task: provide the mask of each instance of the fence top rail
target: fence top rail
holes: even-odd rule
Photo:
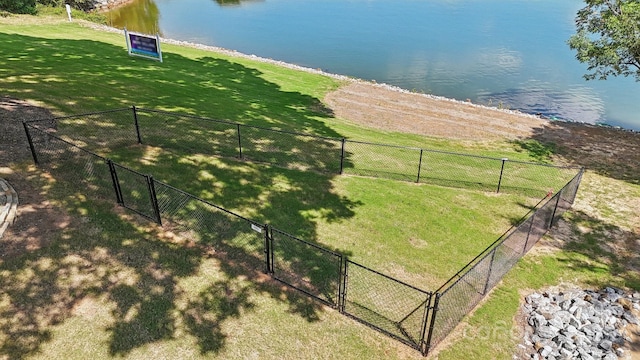
[[[570,165],[557,165],[542,163],[529,162],[520,160],[509,160],[507,159],[508,162],[513,163],[521,164],[538,166],[542,167],[546,167],[560,169],[575,170],[579,170],[583,168],[582,166]]]
[[[62,142],[81,151],[104,160],[105,162],[109,160],[108,159],[104,157],[90,151],[70,142],[52,134],[45,131],[32,125],[27,123],[26,126],[36,131],[39,131],[46,134],[46,135]]]
[[[292,238],[305,244],[317,249],[335,256],[338,257],[342,258],[343,256],[342,254],[325,248],[319,245],[300,239],[297,237],[280,230],[276,228],[271,227],[272,231],[279,233],[282,235]]]
[[[154,177],[153,181],[164,186],[191,198],[198,201],[215,208],[226,213],[241,219],[254,225],[264,228],[265,225],[237,214],[229,210],[223,208],[206,200],[205,200],[187,192],[170,185],[161,181],[157,180]]]
[[[126,108],[120,108],[101,111],[86,113],[77,114],[65,116],[55,116],[47,117],[31,120],[26,120],[22,122],[27,124],[55,120],[61,120],[81,117],[85,116],[96,115],[111,113],[127,111],[131,111],[131,106]]]
[[[280,133],[298,136],[301,136],[341,142],[343,139],[341,138],[329,137],[317,135],[271,128],[257,126],[253,125],[249,125],[223,120],[208,118],[200,116],[187,114],[178,114],[170,112],[158,110],[142,108],[136,108],[137,111],[142,112],[158,113],[175,117],[180,117],[189,118],[197,120],[219,123],[236,126],[239,126]]]
[[[387,275],[360,264],[348,259],[346,261],[347,264],[352,264],[359,267],[374,273],[385,278],[394,282],[410,288],[417,291],[429,296],[433,294],[432,292],[421,289],[417,287],[404,282]]]
[[[518,160],[511,160],[507,158],[498,158],[486,156],[469,154],[445,151],[441,150],[419,148],[417,147],[409,147],[405,146],[388,144],[378,143],[369,142],[346,139],[347,142],[360,144],[377,146],[384,147],[404,149],[408,150],[421,151],[427,153],[434,153],[448,155],[465,157],[488,160],[501,161],[530,165],[564,169],[581,169],[577,166],[562,166],[550,164],[546,164],[530,162]]]
[[[144,174],[138,171],[126,166],[120,164],[115,162],[111,161],[113,165],[126,170],[128,171],[144,177],[150,176],[151,175]]]

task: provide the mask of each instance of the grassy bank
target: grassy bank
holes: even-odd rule
[[[58,358],[116,357],[139,358],[420,358],[417,353],[380,334],[350,320],[233,263],[227,263],[201,249],[185,247],[167,234],[107,204],[87,199],[57,179],[48,179],[25,162],[11,165],[36,192],[69,215],[68,226],[52,234],[45,247],[1,262],[2,294],[1,353],[9,357]],[[539,151],[528,152],[505,141],[476,143],[376,131],[335,117],[322,101],[325,94],[341,85],[340,81],[328,77],[186,47],[164,45],[164,64],[127,56],[122,35],[97,31],[51,18],[16,17],[0,21],[0,93],[16,98],[32,100],[60,115],[134,105],[188,113],[249,124],[309,132],[319,135],[477,153],[525,160],[539,157]],[[397,274],[434,272],[423,267],[426,260],[417,256],[399,264],[386,264],[381,254],[403,253],[409,246],[429,257],[432,234],[423,226],[425,219],[463,223],[470,217],[477,218],[467,235],[510,224],[512,210],[492,219],[485,215],[499,210],[498,199],[481,194],[370,179],[303,176],[298,173],[197,156],[183,156],[179,159],[155,158],[154,162],[173,163],[157,175],[169,180],[191,173],[197,181],[184,185],[194,192],[226,202],[231,209],[301,231],[300,235],[365,258],[375,258],[382,269]],[[523,291],[566,282],[587,286],[617,285],[639,289],[637,253],[616,251],[626,242],[634,242],[638,235],[637,203],[640,195],[639,185],[588,172],[574,211],[567,214],[552,238],[522,260],[488,299],[440,349],[439,358],[511,358],[518,338],[514,316]],[[466,204],[480,201],[484,209],[466,209],[474,213],[445,214],[437,212],[451,202]],[[439,257],[438,280],[457,266],[447,257]],[[404,213],[406,224],[393,224],[393,217]],[[355,228],[376,236],[358,237]],[[263,199],[268,197],[276,207],[267,206]],[[391,203],[387,197],[408,201]],[[355,239],[359,243],[347,244],[344,239]]]

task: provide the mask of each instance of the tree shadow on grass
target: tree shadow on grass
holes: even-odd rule
[[[552,231],[552,237],[553,245],[561,248],[569,254],[568,258],[560,260],[568,267],[592,275],[588,278],[587,283],[597,288],[613,285],[625,287],[640,291],[640,235],[632,231],[626,230],[602,220],[593,217],[581,211],[574,211],[564,214],[565,218],[561,218],[558,225]],[[612,277],[616,283],[611,284]]]
[[[108,322],[96,326],[109,333],[108,348],[111,355],[123,356],[145,345],[175,338],[181,331],[196,338],[201,353],[216,353],[225,349],[227,336],[223,329],[223,323],[254,309],[252,295],[263,294],[288,304],[290,312],[309,321],[317,321],[324,308],[319,303],[272,280],[262,272],[263,255],[229,241],[250,230],[231,220],[224,232],[195,227],[173,237],[169,228],[163,230],[106,202],[86,199],[87,187],[77,187],[78,172],[48,174],[37,171],[38,187],[43,197],[61,202],[73,215],[69,225],[50,234],[51,239],[34,251],[14,254],[0,263],[0,284],[2,291],[0,330],[3,335],[0,354],[17,359],[38,353],[47,342],[54,341],[54,328],[75,315],[85,299],[97,299],[98,309],[108,308]],[[224,118],[308,131],[327,136],[340,136],[317,119],[330,115],[314,97],[296,92],[282,91],[279,86],[264,79],[259,71],[227,60],[210,58],[194,60],[169,53],[166,58],[171,67],[138,59],[128,58],[121,47],[85,40],[59,40],[0,34],[4,49],[0,53],[0,67],[6,78],[7,92],[16,97],[28,96],[36,87],[44,93],[60,94],[62,88],[69,94],[56,110],[74,113],[112,108],[132,104],[211,114]],[[314,183],[295,171],[240,169],[230,159],[220,160],[212,165],[205,159],[184,155],[165,154],[158,161],[186,165],[178,170],[195,174],[184,186],[204,197],[209,190],[211,201],[225,199],[230,207],[248,209],[258,202],[256,218],[266,221],[277,214],[291,221],[282,225],[287,230],[311,240],[315,239],[315,225],[308,220],[313,216],[322,216],[335,221],[353,215],[352,207],[358,205],[331,192],[330,177],[318,176]],[[321,261],[312,254],[301,258],[297,253],[283,256],[292,264]],[[215,279],[200,274],[200,267],[211,260],[217,263]],[[196,292],[182,284],[186,278],[201,276],[202,287]],[[20,74],[13,61],[21,61],[21,68],[30,70]],[[321,272],[311,272],[311,278],[323,276]],[[216,176],[217,181],[211,182],[209,175]]]
[[[0,330],[5,337],[0,347],[0,353],[16,360],[39,352],[43,344],[53,340],[53,328],[76,315],[77,309],[85,299],[104,299],[102,307],[106,306],[112,320],[97,325],[110,334],[108,345],[110,354],[122,356],[144,345],[176,338],[181,333],[194,336],[202,354],[217,353],[225,348],[227,336],[222,327],[226,320],[236,318],[254,310],[253,295],[262,294],[287,303],[291,312],[310,321],[317,321],[319,312],[325,311],[320,304],[293,290],[279,285],[254,266],[260,256],[241,252],[232,244],[216,241],[203,229],[198,235],[203,241],[193,241],[177,236],[108,203],[86,199],[63,184],[62,178],[57,178],[55,183],[42,184],[48,194],[64,203],[64,207],[74,212],[71,225],[57,233],[49,246],[4,260],[0,265],[0,281],[4,302],[1,308]],[[199,272],[204,262],[216,262],[218,270],[212,279]],[[183,281],[195,277],[200,285],[198,290],[190,289]]]
[[[555,157],[562,161],[571,165],[582,166],[601,175],[615,179],[623,180],[636,185],[640,184],[640,133],[599,126],[566,122],[548,122],[543,127],[536,129],[529,139],[519,142],[521,148],[529,153],[535,158],[546,159],[550,157]]]
[[[336,133],[319,120],[332,116],[332,112],[313,96],[295,91],[286,91],[278,84],[267,80],[268,76],[261,71],[221,57],[204,56],[193,59],[170,52],[164,54],[165,62],[159,63],[139,58],[129,57],[123,48],[99,41],[50,39],[11,34],[0,33],[0,41],[3,45],[0,55],[0,67],[5,80],[0,87],[6,93],[18,98],[33,97],[50,103],[65,113],[83,113],[135,105],[145,107],[185,112],[251,125],[258,125],[309,132],[319,135],[341,137]],[[319,91],[332,86],[334,80],[300,72],[288,82]]]

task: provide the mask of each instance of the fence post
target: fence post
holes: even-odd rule
[[[112,160],[108,159],[107,160],[106,159],[108,165],[112,180],[112,182],[116,196],[116,198],[118,205],[124,205],[122,194],[118,179],[116,170]]]
[[[162,225],[161,217],[154,185],[154,180],[152,176],[150,175],[145,175],[146,181],[147,179],[148,188],[153,209],[156,218],[156,222],[160,225]]]
[[[501,246],[499,245],[493,249],[489,266],[489,268],[482,295],[486,295],[486,294],[488,290],[490,279],[491,274],[495,256],[498,246]]]
[[[435,293],[436,295],[431,297],[434,298],[433,304],[431,307],[431,318],[429,324],[427,339],[425,343],[425,348],[423,354],[424,356],[428,355],[431,347],[431,343],[435,326],[435,320],[438,312],[438,308],[441,295],[440,293]]]
[[[345,309],[347,293],[348,275],[348,260],[346,257],[342,257],[341,266],[342,271],[341,292],[338,299],[338,311],[341,313],[345,313]]]
[[[134,120],[136,132],[138,144],[142,144],[142,141],[139,126],[137,112],[136,105],[132,106],[132,109]]]
[[[340,170],[339,174],[342,175],[343,173],[344,166],[345,152],[345,147],[346,139],[344,138],[342,138],[341,143],[341,149],[340,166]]]
[[[30,132],[28,128],[28,127],[27,123],[23,121],[23,125],[28,141],[32,156],[35,164],[37,165],[39,164],[37,156]]]
[[[420,153],[419,162],[417,178],[416,183],[419,183],[420,181],[421,168],[423,156],[423,149],[420,149]]]
[[[554,220],[557,210],[560,198],[561,191],[556,194],[556,197],[557,195],[555,206],[554,204],[554,209],[549,223],[548,228],[549,229],[553,226]]]
[[[422,355],[426,356],[426,349],[425,338],[427,330],[427,324],[429,319],[429,315],[431,311],[431,305],[432,299],[434,294],[430,292],[427,299],[426,303],[426,307],[423,318],[422,322],[422,326],[421,333],[419,341],[419,349]]]
[[[526,253],[528,245],[529,240],[535,219],[537,212],[536,210],[532,215],[530,219],[531,219],[530,225],[528,231],[527,236],[525,240],[524,246],[522,254],[524,255]]]
[[[243,157],[242,151],[241,134],[241,130],[240,132],[241,125],[239,124],[237,124],[237,134],[238,142],[239,154],[239,158],[242,159]]]
[[[272,258],[272,247],[270,229],[269,225],[264,224],[262,228],[264,232],[264,243],[265,251],[264,249],[265,259],[265,274],[269,274],[273,273],[273,267],[271,263]]]
[[[502,181],[505,164],[506,161],[508,161],[508,158],[502,158],[502,161],[500,175],[498,184],[497,189],[497,193],[499,193],[500,192],[501,184]]]

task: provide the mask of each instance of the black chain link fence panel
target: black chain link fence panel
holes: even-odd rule
[[[175,151],[187,154],[201,154],[228,157],[240,157],[238,130],[238,125],[233,123],[208,119],[192,116],[145,109],[136,109],[141,142],[146,145],[162,148],[169,151]]]
[[[342,140],[251,126],[217,120],[145,109],[136,109],[142,143],[171,150],[194,154],[205,154],[241,158],[247,160],[275,165],[287,168],[329,173],[340,173]]]
[[[308,135],[249,126],[241,126],[242,158],[248,160],[271,164],[290,169],[336,174],[340,172],[342,144],[341,140]]]
[[[529,239],[529,232],[532,224],[533,218],[529,216],[509,233],[495,248],[492,255],[491,271],[487,286],[487,290],[493,288],[502,278],[517,262],[526,252],[526,248],[529,240],[535,243],[534,239]]]
[[[271,244],[272,262],[272,273],[275,278],[324,302],[334,307],[338,305],[339,292],[342,262],[342,255],[296,238],[272,227],[271,235],[272,240]]]
[[[464,273],[455,276],[454,282],[448,287],[438,294],[439,298],[438,305],[435,315],[434,327],[431,336],[431,342],[430,346],[433,347],[442,340],[451,332],[470,310],[474,308],[480,301],[484,297],[486,289],[486,284],[489,274],[493,252],[488,252]]]
[[[116,197],[107,160],[97,155],[82,149],[59,138],[49,131],[27,124],[28,129],[39,165],[47,169],[58,179],[57,186],[70,186],[75,190],[81,190],[86,195],[115,201]]]
[[[134,119],[131,108],[124,108],[88,114],[75,115],[37,121],[30,123],[38,127],[45,126],[55,130],[56,136],[78,146],[85,148],[89,148],[93,151],[100,152],[105,152],[132,145],[137,143],[137,138]]]
[[[434,151],[424,151],[421,170],[420,182],[437,185],[451,187],[458,187],[475,189],[485,191],[497,191],[501,172],[502,160],[485,157]]]
[[[420,349],[423,341],[423,332],[427,308],[429,304],[431,293],[416,288],[353,262],[347,260],[344,306],[344,313],[389,335],[413,347]]]
[[[419,167],[421,150],[416,148],[411,148],[354,141],[348,140],[345,144],[345,156],[346,160],[343,170],[344,174],[385,178],[403,181],[416,182],[418,179],[418,171]]]
[[[575,199],[582,176],[583,172],[582,171],[574,176],[572,180],[564,186],[560,192],[559,198],[558,207],[556,211],[556,218],[558,218],[566,211],[570,209]]]
[[[527,246],[527,252],[531,249],[536,242],[544,236],[550,227],[553,219],[554,210],[558,197],[558,193],[556,195],[548,199],[533,215],[532,220],[532,224],[529,236],[529,240]]]
[[[505,162],[503,174],[501,182],[501,192],[515,192],[524,194],[533,197],[539,197],[544,194],[553,194],[557,192],[575,176],[577,168],[573,167],[562,167],[509,160]]]
[[[162,182],[154,180],[159,210],[163,221],[163,225],[174,232],[201,245],[210,246],[217,252],[231,260],[237,261],[253,269],[266,270],[265,250],[265,236],[263,226],[233,213],[216,206]]]

